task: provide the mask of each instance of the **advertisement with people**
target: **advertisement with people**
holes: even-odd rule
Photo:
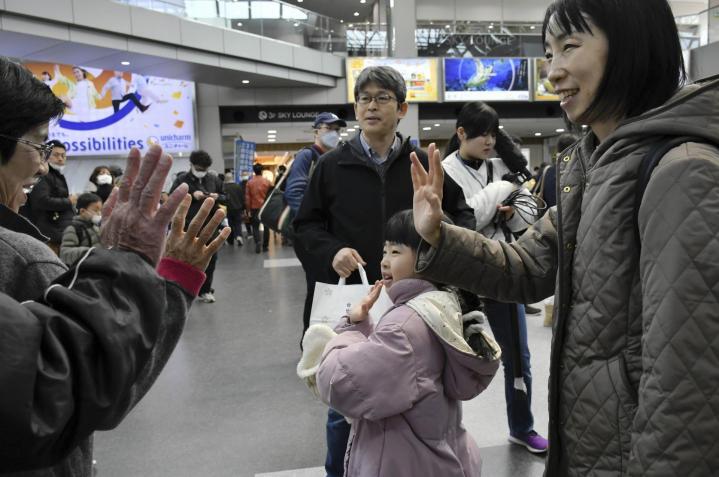
[[[534,60],[535,66],[534,97],[534,101],[559,101],[559,96],[555,94],[554,86],[551,83],[548,78],[549,72],[549,62],[543,58],[537,58]]]
[[[90,67],[45,63],[26,63],[35,76],[45,82],[67,107],[62,119],[50,125],[50,138],[62,141],[67,147],[67,155],[125,155],[133,146],[145,151],[153,144],[161,145],[165,151],[172,153],[192,151],[196,146],[194,113],[195,87],[194,82],[143,75],[125,70],[106,70]]]
[[[348,96],[348,101],[354,104],[354,90],[356,79],[364,68],[372,66],[390,66],[400,72],[404,79],[407,87],[407,102],[435,102],[439,100],[438,71],[438,60],[434,58],[415,58],[411,59],[360,57],[346,59]]]
[[[469,58],[444,58],[445,87],[444,98],[447,101],[526,101],[530,99],[528,59],[524,58]]]

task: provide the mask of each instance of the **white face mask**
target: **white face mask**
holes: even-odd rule
[[[102,216],[100,215],[94,215],[91,220],[92,220],[93,224],[99,226],[101,222]]]
[[[320,136],[320,142],[326,147],[330,149],[334,149],[340,141],[340,133],[337,131],[328,131]]]
[[[112,176],[108,174],[103,174],[96,176],[96,181],[98,185],[107,185],[112,183]]]
[[[51,162],[48,162],[48,165],[53,169],[58,172],[62,174],[65,167],[65,165],[59,166],[61,165],[57,165]]]
[[[202,178],[206,176],[207,175],[207,171],[199,171],[192,167],[191,170],[193,175],[198,178]]]

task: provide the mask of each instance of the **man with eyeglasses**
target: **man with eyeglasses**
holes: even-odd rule
[[[397,132],[398,123],[407,113],[405,80],[397,70],[386,66],[366,67],[357,78],[354,91],[356,117],[362,131],[324,155],[315,168],[294,224],[296,242],[301,251],[298,255],[304,267],[317,282],[337,283],[339,277],[348,278],[347,283],[360,283],[359,277],[354,272],[360,263],[365,267],[370,284],[381,279],[380,266],[386,221],[396,212],[412,208],[413,192],[410,171],[410,154],[415,152],[424,164],[428,163],[426,154]],[[342,476],[344,459],[350,427],[343,416],[330,408],[327,423],[327,441],[328,451],[325,466],[328,477]],[[474,211],[466,204],[461,188],[450,178],[446,178],[444,188],[443,209],[457,225],[474,229],[475,223]]]
[[[47,156],[48,173],[41,177],[32,189],[28,197],[29,212],[32,220],[41,232],[50,239],[47,245],[58,255],[63,232],[71,222],[75,213],[74,208],[77,198],[75,194],[70,194],[64,172],[67,157],[65,144],[57,140],[52,140],[47,143],[49,150],[49,156]],[[47,154],[47,148],[42,153]]]

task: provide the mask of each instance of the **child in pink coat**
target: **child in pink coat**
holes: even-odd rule
[[[381,265],[383,280],[376,283],[362,303],[354,307],[335,329],[338,334],[327,344],[316,375],[317,389],[322,400],[352,421],[352,431],[345,460],[345,477],[415,477],[420,476],[475,477],[481,474],[481,461],[477,445],[462,425],[462,400],[472,399],[485,389],[497,371],[499,351],[494,341],[480,332],[469,339],[473,347],[465,339],[460,307],[455,294],[438,290],[435,285],[418,277],[413,270],[420,239],[414,228],[411,211],[404,211],[392,216],[387,225],[383,259]],[[379,296],[383,284],[394,305],[374,326],[369,322],[368,311]]]

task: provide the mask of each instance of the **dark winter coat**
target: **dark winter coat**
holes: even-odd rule
[[[198,178],[190,171],[179,173],[171,187],[170,194],[182,183],[186,183],[189,187],[188,192],[192,197],[192,201],[189,208],[186,218],[186,228],[196,215],[205,199],[196,199],[193,194],[197,191],[201,191],[208,196],[212,193],[218,194],[218,198],[215,201],[213,208],[208,216],[208,221],[218,208],[220,203],[227,201],[223,191],[223,182],[214,172],[209,172],[202,178]]]
[[[69,191],[65,176],[52,168],[49,168],[49,172],[38,180],[28,197],[28,202],[32,219],[35,224],[43,234],[50,238],[50,242],[59,245],[62,241],[62,235],[65,229],[71,222],[75,214],[74,207],[69,198]]]
[[[5,208],[0,210],[0,293],[0,394],[0,474],[16,477],[88,477],[92,476],[92,432],[114,428],[150,388],[167,361],[179,338],[192,297],[176,283],[162,279],[146,261],[134,253],[93,249],[79,265],[83,273],[69,272],[48,247],[36,239],[39,234],[26,220]],[[30,300],[21,307],[14,306],[10,299],[21,301]]]
[[[535,302],[553,293],[556,276],[556,299],[550,372],[548,477],[691,476],[715,475],[719,466],[719,392],[719,238],[719,148],[691,141],[667,152],[653,172],[635,220],[635,198],[639,165],[655,143],[665,136],[692,136],[719,145],[719,78],[686,87],[664,105],[624,122],[599,145],[591,133],[558,159],[558,204],[515,243],[503,244],[455,227],[443,226],[438,249],[421,247],[416,268],[428,279],[449,283],[504,301]]]
[[[343,142],[336,148],[321,157],[313,173],[294,224],[298,245],[302,247],[301,259],[305,268],[310,268],[317,281],[329,283],[336,282],[339,278],[332,268],[332,260],[340,249],[347,247],[356,249],[365,261],[368,278],[372,281],[380,279],[380,265],[384,240],[384,229],[389,218],[397,212],[412,208],[413,190],[410,172],[410,153],[415,151],[426,168],[428,164],[426,153],[412,145],[408,139],[389,157],[382,174],[366,155],[358,135],[348,142]],[[451,178],[447,178],[444,189],[443,206],[446,213],[457,225],[474,229],[475,223],[474,212],[465,202],[463,192]],[[347,282],[352,283],[359,278],[353,275]]]

